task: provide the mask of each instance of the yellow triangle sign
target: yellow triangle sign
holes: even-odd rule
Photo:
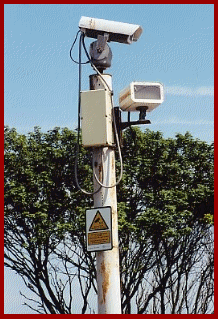
[[[89,229],[89,231],[102,230],[104,230],[109,229],[101,214],[99,210],[96,213],[91,225]]]

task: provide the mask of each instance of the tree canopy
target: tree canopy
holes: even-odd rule
[[[213,313],[213,308],[213,182],[213,146],[192,137],[190,133],[178,134],[173,138],[164,138],[161,132],[155,132],[148,130],[144,132],[137,128],[131,128],[124,131],[122,151],[124,170],[123,178],[117,189],[118,205],[122,312],[131,314],[134,308],[137,313]],[[72,292],[75,280],[79,283],[83,302],[81,313],[93,312],[88,298],[92,289],[97,294],[95,263],[95,254],[86,251],[85,238],[85,210],[93,206],[92,198],[78,191],[74,183],[74,167],[76,143],[76,133],[66,128],[56,128],[44,134],[37,126],[29,135],[18,134],[16,130],[5,126],[5,173],[4,177],[5,193],[5,265],[16,271],[23,279],[27,286],[37,297],[36,301],[26,296],[26,303],[40,313],[69,314],[75,312],[75,302]],[[80,183],[87,189],[92,190],[92,179],[91,156],[87,150],[81,149],[79,176]]]

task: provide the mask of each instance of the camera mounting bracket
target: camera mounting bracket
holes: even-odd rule
[[[92,62],[100,72],[101,73],[103,73],[103,70],[110,67],[111,65],[112,56],[112,52],[107,42],[109,38],[109,34],[105,32],[104,35],[100,35],[100,33],[97,37],[97,41],[92,42],[90,45],[90,53]]]
[[[139,119],[138,121],[131,121],[130,118],[130,112],[128,112],[128,121],[126,122],[122,122],[121,114],[121,110],[120,107],[114,107],[113,111],[114,111],[115,118],[118,135],[120,141],[121,143],[122,131],[122,130],[133,125],[140,125],[151,124],[150,120],[147,120],[145,119],[146,113],[147,108],[143,106],[138,108],[143,108],[138,110],[140,110]]]
[[[102,53],[106,46],[106,44],[109,38],[109,34],[108,33],[104,33],[104,35],[100,35],[100,33],[97,38],[97,47],[96,45],[97,52]]]

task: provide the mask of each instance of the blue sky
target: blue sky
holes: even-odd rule
[[[4,124],[16,128],[19,133],[26,133],[33,130],[33,126],[40,126],[44,132],[57,126],[74,129],[77,125],[78,66],[70,60],[69,51],[78,29],[78,23],[81,16],[87,16],[137,24],[142,26],[143,32],[138,42],[128,45],[116,43],[109,43],[113,53],[112,66],[108,71],[113,77],[114,102],[118,106],[118,93],[132,81],[159,81],[164,84],[165,92],[165,102],[155,110],[146,116],[153,123],[148,126],[151,130],[159,130],[163,132],[164,137],[174,137],[176,133],[184,133],[188,130],[195,137],[210,143],[214,140],[214,6],[209,4],[77,4],[5,4],[4,39],[5,46],[4,71],[5,78],[4,89]],[[18,290],[22,286],[17,277],[7,271],[5,277],[6,282],[5,293],[5,313],[24,313],[26,308],[20,305],[23,299],[19,297]],[[89,89],[89,75],[94,73],[89,64],[82,68],[82,90]],[[74,57],[77,58],[78,44],[75,45]],[[86,38],[87,48],[92,41]],[[137,119],[137,113],[132,117]]]

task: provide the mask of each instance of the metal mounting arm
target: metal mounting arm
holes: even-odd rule
[[[121,111],[119,107],[114,107],[115,117],[116,121],[116,125],[119,138],[119,140],[121,140],[122,130],[133,125],[150,124],[151,124],[150,120],[146,120],[145,118],[146,114],[146,108],[144,107],[143,106],[140,110],[139,108],[140,113],[139,116],[139,120],[137,121],[130,121],[130,112],[128,112],[128,121],[126,122],[122,122],[121,115]]]

